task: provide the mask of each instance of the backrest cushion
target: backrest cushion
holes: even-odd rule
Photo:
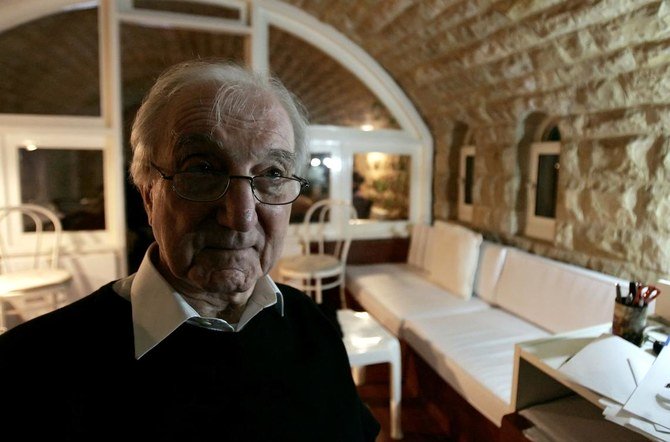
[[[493,305],[496,305],[496,286],[502,270],[508,248],[502,245],[487,241],[482,241],[480,248],[477,269],[475,277],[474,292],[482,299]]]
[[[442,287],[451,293],[464,299],[468,299],[472,296],[475,273],[478,261],[479,250],[482,239],[482,235],[462,226],[451,223],[436,221],[433,227],[432,234],[427,245],[426,256],[426,269],[429,273],[431,281]]]
[[[426,246],[431,235],[432,227],[426,224],[417,224],[413,225],[411,234],[407,263],[420,269],[425,270],[426,254]]]
[[[551,332],[557,333],[605,323],[612,321],[615,295],[615,284],[625,282],[617,278],[514,249],[509,249],[497,286],[496,299],[499,306]]]

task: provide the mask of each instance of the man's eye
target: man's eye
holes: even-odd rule
[[[271,168],[261,173],[260,176],[271,178],[277,178],[281,177],[285,175],[283,171],[277,168]]]
[[[182,169],[183,172],[196,173],[212,173],[214,170],[212,166],[208,163],[197,163],[193,164],[189,164],[185,165]]]

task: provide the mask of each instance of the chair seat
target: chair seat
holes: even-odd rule
[[[351,233],[349,229],[345,229],[339,235],[327,238],[326,232],[331,230],[329,226],[334,220],[346,218],[350,221],[357,219],[356,211],[349,201],[332,199],[324,199],[318,201],[310,206],[304,218],[300,235],[304,254],[286,257],[278,261],[277,272],[282,282],[292,285],[312,296],[318,304],[322,303],[322,291],[339,287],[341,307],[346,307],[346,300],[344,286],[344,280],[347,257],[351,241]],[[313,249],[316,253],[311,253]]]
[[[25,270],[17,271],[0,275],[0,297],[21,296],[23,291],[44,289],[66,283],[71,280],[72,276],[67,270],[59,269],[29,269]]]
[[[285,276],[292,277],[322,277],[320,278],[339,275],[343,269],[342,262],[337,258],[331,255],[317,254],[312,254],[308,255],[303,255],[288,257],[281,260],[279,268],[281,273]]]

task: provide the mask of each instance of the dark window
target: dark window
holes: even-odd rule
[[[465,159],[465,165],[464,188],[464,200],[465,204],[469,205],[473,205],[472,190],[474,179],[474,155],[467,155]]]
[[[304,190],[297,200],[292,204],[291,217],[291,223],[298,223],[302,222],[309,207],[313,204],[330,196],[330,170],[332,159],[330,153],[313,153],[310,157],[310,162],[307,167],[306,178],[310,181],[310,186]]]
[[[73,10],[45,16],[9,29],[0,34],[0,113],[90,116],[101,116],[98,35],[98,8]]]
[[[552,126],[544,135],[542,139],[544,141],[561,141],[561,135],[559,130],[557,126]]]
[[[180,13],[228,19],[239,20],[240,16],[239,10],[235,8],[228,8],[224,6],[202,4],[189,1],[178,1],[174,0],[170,1],[158,0],[134,0],[134,6],[139,9],[145,9]]]
[[[54,211],[60,219],[64,230],[70,231],[89,230],[105,230],[103,170],[103,155],[101,150],[90,150],[59,148],[41,148],[34,150],[19,148],[21,202],[44,206]],[[34,231],[35,226],[24,223],[24,231]]]
[[[555,214],[559,165],[559,154],[540,154],[538,157],[537,182],[535,208],[535,215],[548,218],[555,218]]]

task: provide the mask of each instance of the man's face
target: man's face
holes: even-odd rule
[[[143,190],[143,196],[150,223],[159,248],[159,254],[156,265],[171,285],[184,294],[210,293],[227,297],[250,293],[258,279],[270,270],[280,255],[290,213],[290,205],[266,205],[256,201],[248,180],[232,179],[227,192],[220,200],[212,202],[191,202],[180,197],[172,190],[171,181],[156,176],[151,187]],[[266,95],[255,95],[242,111],[232,115],[224,113],[224,123],[218,127],[211,116],[214,88],[197,87],[183,92],[174,98],[166,121],[164,143],[153,162],[169,176],[180,171],[207,168],[233,175],[253,176],[277,169],[284,175],[291,176],[295,168],[293,131],[287,114],[275,99]]]

